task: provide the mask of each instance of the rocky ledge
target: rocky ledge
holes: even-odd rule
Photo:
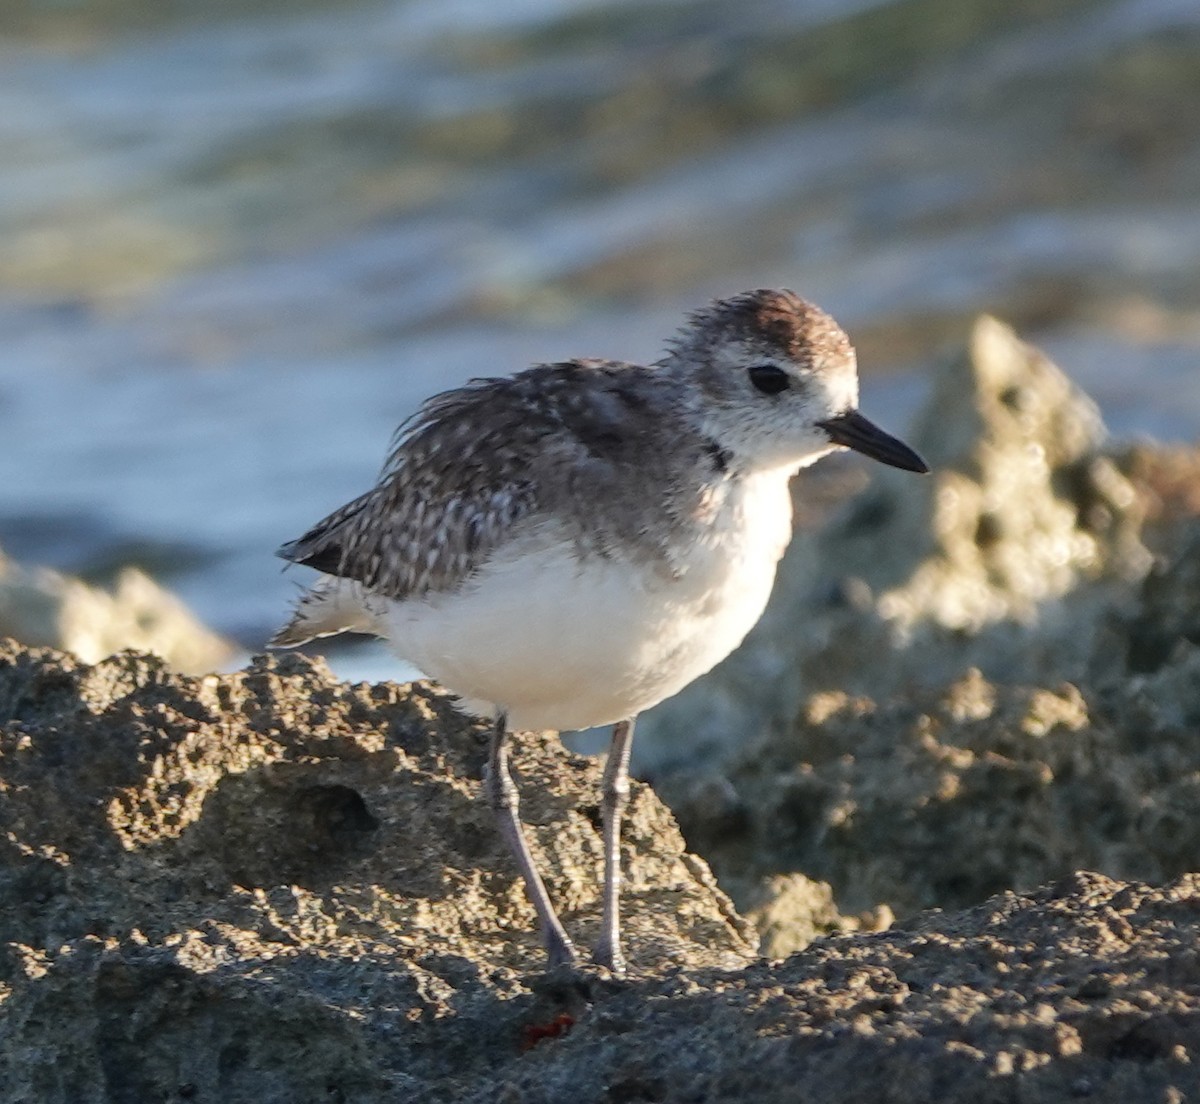
[[[7,646],[0,650],[0,822],[3,832],[0,1100],[37,1102],[304,1101],[736,1101],[1181,1100],[1200,1085],[1192,1060],[1200,1049],[1200,878],[1186,876],[1161,889],[1080,873],[1023,896],[1005,892],[959,914],[924,913],[885,932],[827,937],[782,962],[758,959],[740,920],[700,859],[687,855],[670,814],[646,786],[636,785],[625,841],[631,978],[620,982],[596,973],[542,977],[530,912],[478,795],[485,733],[460,719],[444,696],[427,687],[347,686],[309,659],[263,660],[234,676],[186,677],[130,653],[88,668],[64,654]],[[524,736],[516,760],[536,848],[569,928],[586,939],[598,923],[597,763],[568,754],[551,737]]]
[[[646,727],[657,783],[685,830],[647,786],[636,783],[624,835],[629,979],[589,969],[544,976],[531,910],[479,792],[487,736],[433,687],[339,684],[319,661],[260,659],[238,674],[187,676],[131,652],[89,666],[65,653],[0,643],[0,1101],[27,1104],[490,1102],[494,1104],[776,1102],[1184,1101],[1200,1097],[1200,879],[1200,639],[1200,454],[1188,449],[1110,449],[1093,409],[1044,358],[990,320],[940,376],[917,438],[938,470],[920,486],[880,479],[798,539],[772,609],[745,649]],[[598,929],[600,765],[541,733],[520,736],[514,759],[535,854],[569,930],[585,946]],[[812,510],[821,484],[801,485]]]

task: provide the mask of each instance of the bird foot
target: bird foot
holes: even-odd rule
[[[615,945],[608,941],[602,939],[593,950],[592,963],[607,968],[615,977],[624,977],[627,972],[627,963],[619,945]]]

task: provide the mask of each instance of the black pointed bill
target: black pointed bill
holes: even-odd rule
[[[855,450],[871,458],[894,467],[918,473],[926,473],[930,470],[919,454],[901,441],[885,432],[855,409],[818,423],[828,434],[833,443]]]

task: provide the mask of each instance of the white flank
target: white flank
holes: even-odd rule
[[[590,556],[583,560],[556,522],[549,520],[524,539],[510,541],[478,575],[456,593],[382,604],[379,629],[396,653],[463,698],[463,709],[485,716],[504,708],[514,729],[573,729],[605,724],[634,715],[672,695],[712,667],[737,646],[760,617],[770,594],[777,564],[791,535],[791,506],[787,468],[752,475],[724,486],[712,523],[691,547],[674,550],[675,574],[645,562]]]

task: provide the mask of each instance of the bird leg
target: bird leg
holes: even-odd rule
[[[496,818],[500,832],[515,858],[529,897],[539,917],[543,942],[548,952],[548,965],[552,967],[575,962],[575,951],[556,913],[542,879],[536,867],[523,832],[519,816],[519,794],[508,768],[509,736],[506,713],[498,712],[490,741],[488,769],[485,785],[486,796]]]
[[[628,772],[635,717],[617,723],[613,729],[610,750],[603,777],[602,805],[604,860],[603,913],[600,936],[593,953],[593,961],[610,969],[616,974],[624,974],[626,966],[620,943],[619,899],[621,883],[620,848],[621,818],[630,793]]]

